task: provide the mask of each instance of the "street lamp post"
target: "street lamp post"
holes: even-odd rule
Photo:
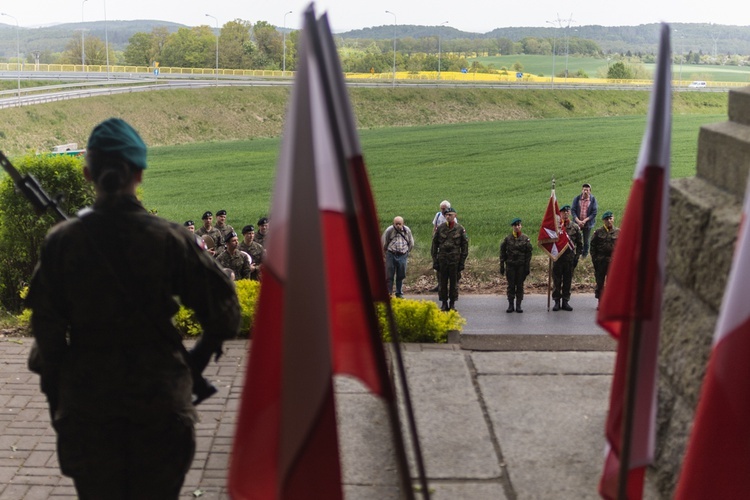
[[[442,23],[441,23],[438,28],[438,50],[438,80],[440,80],[441,76],[441,42],[440,27],[449,23],[446,21]]]
[[[0,16],[5,16],[15,20],[17,27],[16,35],[17,47],[17,68],[18,72],[17,79],[17,93],[19,104],[21,97],[20,83],[21,69],[20,48],[19,33],[20,29],[18,19],[15,17],[6,13],[0,13]]]
[[[553,35],[553,48],[552,69],[551,84],[554,89],[555,66],[556,46],[556,29]],[[551,21],[546,21],[546,23],[553,25],[554,28],[555,24],[555,23]]]
[[[283,57],[282,76],[285,76],[286,66],[286,17],[287,15],[292,13],[291,9],[290,11],[288,11],[284,14],[283,29]]]
[[[394,19],[394,26],[393,49],[393,80],[392,84],[395,88],[396,70],[396,51],[397,21],[396,14],[391,11],[387,10],[386,9],[385,13],[393,15]]]
[[[216,17],[209,14],[205,14],[206,16],[214,19],[216,24],[216,39],[215,62],[215,76],[216,86],[218,86],[218,74],[219,52],[219,31],[218,20]]]
[[[565,81],[567,84],[568,72],[568,67],[569,45],[569,31],[571,23],[575,22],[572,18],[572,12],[568,22],[565,32],[565,44],[566,42],[565,48],[566,52],[565,63]]]
[[[84,20],[84,7],[85,3],[89,0],[83,0],[82,3],[82,18],[81,39],[82,61],[82,71],[85,71],[85,40],[84,35],[85,31],[83,26]]]
[[[103,1],[104,9],[104,17],[105,39],[105,46],[107,73],[107,81],[110,77],[110,65],[108,45],[108,29],[107,25],[106,4],[106,0]]]

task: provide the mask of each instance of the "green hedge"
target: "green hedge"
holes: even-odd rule
[[[456,311],[441,312],[435,302],[427,300],[394,299],[390,302],[401,342],[426,343],[447,343],[448,332],[452,330],[461,330],[467,321]],[[260,282],[248,280],[240,280],[235,283],[241,310],[241,324],[240,337],[244,338],[248,337],[256,313],[256,305],[260,290]],[[195,337],[201,334],[202,330],[193,310],[182,306],[174,318],[175,325],[184,337]],[[379,324],[383,341],[388,342],[392,341],[387,319],[385,304],[379,304],[377,308]],[[26,309],[17,318],[20,324],[28,325],[30,317],[30,310]],[[20,294],[22,298],[26,295],[28,288],[24,287]]]

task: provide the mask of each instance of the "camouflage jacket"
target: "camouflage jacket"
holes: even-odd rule
[[[225,242],[227,234],[234,232],[233,226],[226,224],[225,225],[221,227],[217,225],[213,227],[218,230],[221,234],[222,242]]]
[[[452,263],[457,263],[463,266],[468,255],[468,237],[463,226],[455,222],[454,228],[450,228],[447,223],[443,223],[438,228],[433,236],[431,251],[431,255],[434,262],[442,261]]]
[[[569,248],[558,258],[557,262],[563,261],[564,262],[571,262],[577,260],[582,253],[583,243],[583,238],[582,231],[579,225],[570,220],[565,228],[570,242]]]
[[[214,243],[214,248],[218,249],[224,244],[224,240],[221,232],[216,226],[212,226],[210,230],[206,230],[205,226],[201,226],[195,230],[195,234],[199,236],[208,235],[213,239]]]
[[[522,233],[517,237],[512,233],[505,237],[500,246],[500,261],[501,265],[529,267],[533,249],[530,239],[526,234]]]
[[[235,280],[244,279],[250,279],[251,269],[250,265],[251,261],[250,257],[246,252],[236,249],[233,255],[226,250],[219,254],[216,258],[217,264],[224,268],[230,269],[234,272]]]
[[[615,227],[608,231],[603,225],[595,231],[591,238],[590,247],[592,262],[607,262],[610,260],[619,235],[620,229]]]

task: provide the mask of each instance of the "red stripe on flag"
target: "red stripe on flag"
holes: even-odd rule
[[[253,329],[253,341],[240,404],[229,475],[229,489],[233,499],[268,499],[277,497],[280,412],[282,335],[274,332],[282,332],[282,321],[284,313],[283,287],[271,270],[265,270],[257,309],[274,312],[270,314],[258,314]],[[248,383],[248,381],[262,381],[262,383]]]
[[[322,403],[319,419],[310,434],[310,439],[306,442],[289,473],[284,480],[281,498],[288,500],[299,500],[318,499],[335,500],[343,498],[341,488],[331,488],[331,485],[339,485],[341,481],[338,459],[338,444],[333,387],[330,383],[328,392]]]
[[[370,324],[369,314],[365,309],[374,307],[372,302],[366,300],[362,293],[366,290],[356,278],[357,272],[353,245],[346,216],[342,213],[326,211],[323,215],[323,230],[327,237],[324,241],[327,269],[327,276],[334,372],[359,377],[374,393],[383,394],[385,390],[390,394],[389,388],[384,388],[378,375],[378,365],[369,335],[380,334],[372,330],[378,326]]]

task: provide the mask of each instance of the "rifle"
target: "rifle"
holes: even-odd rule
[[[10,176],[16,187],[25,198],[30,201],[37,215],[41,215],[50,209],[59,221],[66,221],[68,217],[59,206],[60,196],[56,199],[51,198],[44,190],[37,179],[32,174],[21,175],[4,154],[0,150],[0,164]],[[216,387],[201,374],[209,362],[212,353],[206,353],[202,351],[191,356],[182,343],[182,338],[174,338],[179,344],[181,354],[190,367],[193,384],[192,392],[195,396],[192,404],[197,405],[217,392]],[[159,324],[153,321],[159,331],[164,333],[170,339],[170,334],[162,329]],[[221,351],[215,352],[217,361]],[[113,275],[118,276],[113,270]],[[127,292],[122,285],[123,291]],[[115,278],[116,283],[120,281]]]
[[[60,198],[52,199],[43,189],[36,178],[32,175],[27,173],[25,176],[21,176],[20,172],[13,166],[4,154],[0,151],[0,164],[3,168],[10,176],[16,187],[26,199],[30,201],[37,215],[41,215],[51,208],[58,221],[68,220],[68,216],[63,212],[59,205]]]

